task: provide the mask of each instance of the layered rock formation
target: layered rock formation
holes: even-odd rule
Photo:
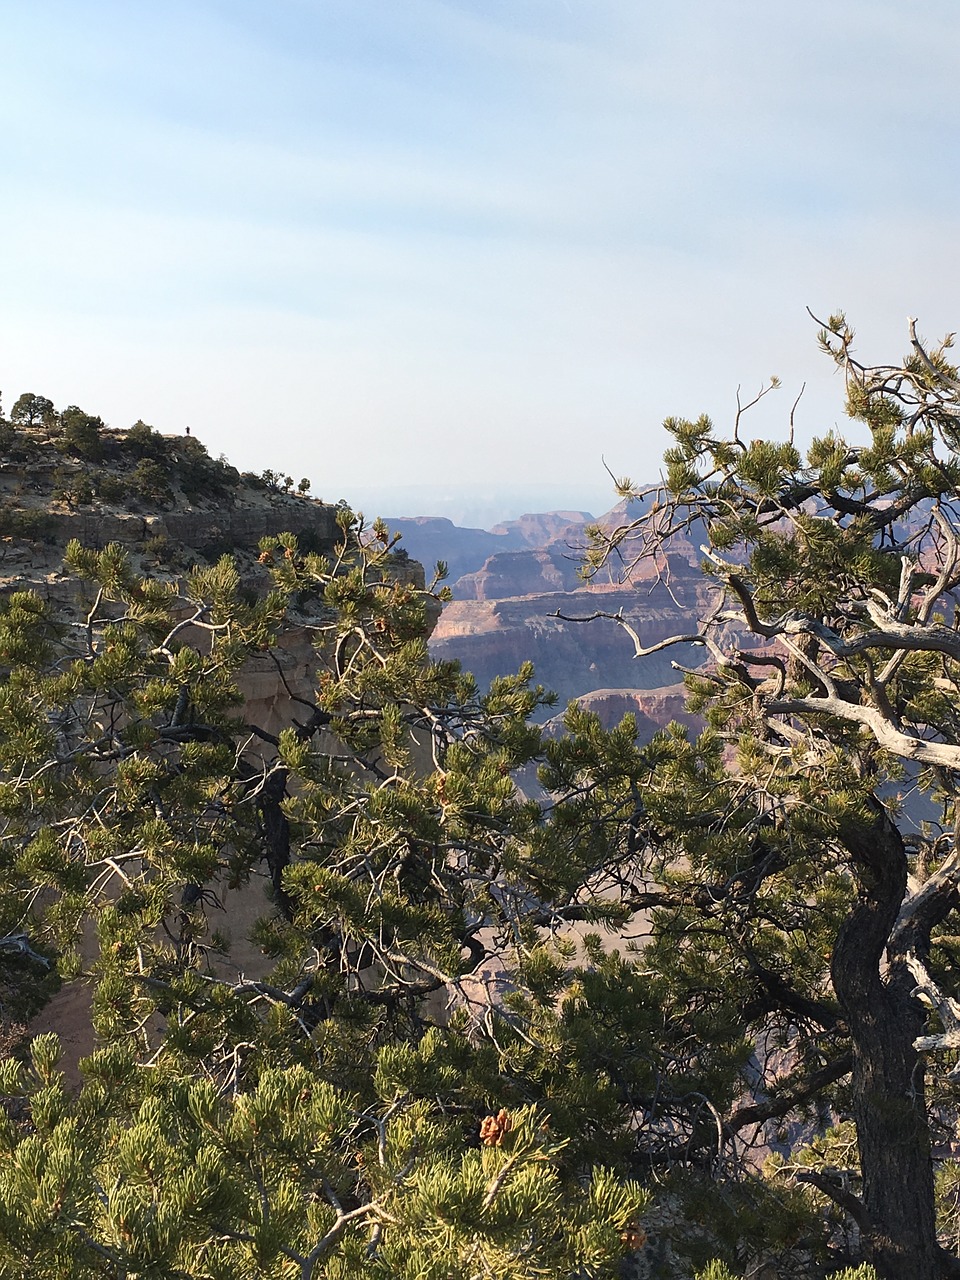
[[[572,699],[586,699],[608,725],[628,710],[639,713],[641,733],[646,737],[673,718],[686,722],[677,666],[696,667],[704,660],[701,648],[687,644],[638,660],[628,631],[608,617],[578,622],[595,614],[618,615],[641,635],[645,646],[696,629],[695,619],[709,609],[713,592],[698,566],[699,554],[691,537],[681,538],[665,559],[622,566],[623,581],[612,572],[585,582],[580,573],[590,517],[585,513],[562,512],[525,516],[511,525],[513,537],[521,527],[527,540],[542,544],[499,548],[452,583],[454,600],[444,611],[430,643],[436,657],[457,659],[484,685],[497,675],[513,671],[525,660],[534,661],[537,679],[557,694],[561,707]],[[632,513],[623,502],[598,522],[610,528],[628,520]]]
[[[662,593],[642,598],[633,587],[519,595],[498,600],[456,601],[446,607],[431,640],[431,651],[439,658],[457,658],[484,685],[497,675],[515,671],[523,661],[533,660],[538,681],[554,691],[562,704],[601,688],[640,690],[675,684],[679,678],[673,662],[696,667],[702,660],[702,654],[692,646],[684,646],[637,660],[630,637],[616,622],[603,617],[590,621],[572,621],[598,613],[620,613],[628,623],[641,631],[647,643],[653,643],[688,629],[690,619]]]
[[[563,537],[567,530],[580,528],[592,519],[588,512],[562,511],[540,515],[532,514],[495,525],[489,530],[459,527],[446,517],[385,517],[392,531],[402,534],[404,549],[430,571],[436,562],[442,560],[447,564],[449,581],[453,582],[478,569],[490,558],[503,552],[540,548]]]
[[[541,549],[526,549],[502,552],[490,556],[476,572],[463,574],[454,585],[455,599],[499,600],[550,592],[566,592],[575,590],[580,586],[579,563],[574,554],[561,547],[547,546]]]

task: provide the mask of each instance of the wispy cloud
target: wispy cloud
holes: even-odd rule
[[[565,482],[606,451],[620,470],[651,471],[661,446],[655,427],[665,413],[731,405],[736,385],[775,373],[812,384],[804,403],[810,432],[838,413],[831,371],[818,364],[803,306],[846,306],[869,342],[898,345],[906,311],[919,314],[930,333],[959,325],[953,292],[958,181],[951,163],[959,12],[944,0],[925,5],[923,20],[891,0],[773,5],[757,0],[681,0],[669,7],[605,0],[212,0],[147,7],[106,0],[38,0],[8,16],[0,130],[6,197],[0,210],[2,383],[88,404],[120,424],[141,415],[176,430],[185,422],[245,465],[325,470],[332,483],[441,480],[459,472],[494,481],[508,467]]]

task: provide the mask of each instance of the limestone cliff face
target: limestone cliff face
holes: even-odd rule
[[[284,531],[311,538],[311,542],[332,550],[336,536],[335,509],[315,502],[275,495],[275,500],[248,505],[207,509],[196,507],[166,511],[135,513],[106,509],[67,512],[50,510],[45,517],[45,537],[60,545],[76,537],[86,545],[98,548],[116,540],[134,550],[154,538],[165,538],[202,557],[233,547],[242,553],[254,552],[260,539]]]
[[[538,550],[527,549],[499,553],[488,558],[480,570],[460,577],[453,586],[455,599],[499,600],[544,593],[574,591],[579,585],[578,564],[572,555],[553,546]]]
[[[437,657],[456,658],[484,684],[496,675],[514,671],[525,659],[534,661],[537,680],[557,693],[561,706],[601,690],[647,691],[675,685],[679,677],[673,662],[694,668],[703,662],[702,649],[687,644],[637,660],[629,634],[607,617],[588,622],[570,621],[598,614],[619,615],[642,636],[645,646],[696,629],[694,620],[708,610],[714,591],[699,570],[697,551],[687,542],[658,564],[643,560],[631,568],[627,582],[583,581],[578,575],[577,526],[566,526],[562,541],[554,540],[542,548],[500,552],[453,584],[454,602],[446,607],[432,638],[431,649]],[[681,703],[648,697],[652,713],[640,721],[646,735],[681,711]],[[644,701],[629,694],[631,711]]]
[[[174,574],[230,551],[238,555],[246,568],[254,565],[259,539],[285,531],[294,532],[310,550],[331,551],[337,536],[336,508],[284,490],[276,480],[240,473],[223,461],[212,460],[196,437],[166,437],[145,428],[142,433],[101,430],[88,449],[91,456],[75,456],[56,430],[22,428],[5,441],[0,457],[0,572],[6,580],[40,581],[56,574],[66,544],[74,538],[97,550],[111,542],[121,542],[139,568]]]

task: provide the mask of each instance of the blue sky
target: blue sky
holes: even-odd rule
[[[6,407],[25,389],[102,414],[115,427],[142,417],[163,431],[192,430],[243,468],[272,467],[311,477],[315,493],[415,515],[463,493],[506,494],[519,511],[539,483],[550,505],[602,507],[607,490],[601,455],[616,472],[652,478],[665,442],[658,425],[667,414],[730,416],[739,383],[747,394],[776,372],[785,388],[757,417],[757,432],[775,429],[805,379],[799,429],[809,436],[838,421],[841,393],[804,310],[844,307],[861,335],[860,352],[880,362],[900,354],[910,313],[931,338],[959,326],[956,135],[960,88],[960,9],[950,0],[781,3],[775,0],[424,0],[193,0],[189,3],[37,1],[1,6],[4,60],[0,89],[0,382]]]

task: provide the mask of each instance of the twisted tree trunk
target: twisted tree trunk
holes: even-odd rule
[[[832,981],[853,1042],[852,1102],[862,1171],[864,1213],[862,1223],[864,1252],[882,1280],[943,1280],[952,1273],[950,1260],[939,1247],[936,1234],[933,1172],[924,1093],[924,1066],[912,1044],[924,1027],[924,1013],[912,994],[914,983],[904,965],[898,961],[881,977],[881,964],[907,888],[907,857],[899,832],[878,801],[871,824],[849,824],[841,835],[857,869],[860,886],[859,900],[838,934],[832,965]]]

